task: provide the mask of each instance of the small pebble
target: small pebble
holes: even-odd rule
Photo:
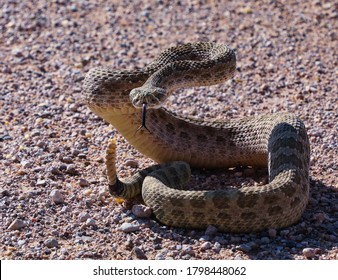
[[[214,252],[219,253],[221,249],[221,244],[219,242],[215,242],[214,246],[213,247],[213,251],[216,251]]]
[[[92,189],[85,189],[83,192],[84,195],[88,197],[89,196],[92,194]]]
[[[260,240],[262,244],[268,244],[270,241],[271,240],[267,237],[262,237]]]
[[[208,235],[204,235],[200,237],[199,240],[200,241],[209,241],[210,240],[210,236]]]
[[[226,238],[218,236],[217,236],[213,239],[216,243],[214,244],[218,243],[222,245],[224,245],[228,243],[228,240]]]
[[[246,253],[250,252],[252,249],[252,247],[250,245],[246,244],[242,244],[238,246],[235,248]]]
[[[131,232],[139,230],[139,224],[129,223],[124,223],[119,227],[119,231],[120,230],[124,232]]]
[[[126,248],[126,249],[131,250],[134,246],[134,244],[132,240],[130,239],[128,239],[128,240],[124,242],[124,244]]]
[[[0,201],[0,209],[6,209],[8,206],[7,207],[6,202],[7,201],[4,200]]]
[[[46,180],[38,180],[36,184],[36,186],[45,186],[46,184]]]
[[[78,219],[80,222],[84,222],[88,220],[90,217],[90,215],[86,212],[81,212],[78,217]]]
[[[282,230],[281,232],[280,230],[280,235],[284,237],[286,236],[291,232],[288,230]]]
[[[72,149],[72,155],[75,156],[76,156],[81,153],[81,151],[77,149]]]
[[[187,255],[194,256],[195,254],[195,252],[191,246],[187,245],[183,245],[182,250],[184,254],[189,254]]]
[[[23,168],[31,168],[32,167],[34,163],[31,161],[24,160],[20,162],[20,163]]]
[[[63,197],[61,193],[58,189],[55,189],[51,191],[50,196],[55,204],[60,204],[64,203],[64,201]]]
[[[18,48],[13,48],[11,52],[13,56],[18,57],[22,57],[23,55],[22,50]]]
[[[88,156],[87,155],[83,153],[79,153],[81,154],[78,154],[78,156],[80,159],[84,159]]]
[[[79,185],[82,187],[88,187],[90,185],[88,181],[86,179],[80,178],[79,181]]]
[[[32,170],[33,172],[38,173],[44,171],[44,168],[42,167],[34,167]]]
[[[51,248],[58,247],[58,241],[55,239],[47,239],[44,243],[47,248]]]
[[[78,172],[75,167],[75,165],[71,164],[69,165],[67,165],[66,172],[67,174],[72,175],[77,175],[78,173]]]
[[[43,141],[39,141],[37,144],[38,147],[42,148],[46,148],[48,144],[47,143]]]
[[[94,219],[90,218],[89,217],[86,221],[86,225],[89,226],[95,226],[96,225],[96,221]]]
[[[186,254],[182,256],[181,259],[184,260],[190,260],[192,256],[188,254]]]
[[[303,252],[303,255],[307,258],[311,258],[315,256],[316,254],[316,250],[313,248],[304,248],[302,252]]]
[[[69,164],[73,163],[73,159],[71,157],[67,156],[63,157],[62,157],[61,161],[62,159],[62,162]]]
[[[99,200],[104,201],[107,195],[108,197],[109,195],[109,193],[107,187],[100,187],[98,194],[98,198]]]
[[[132,210],[132,212],[136,217],[141,218],[149,218],[152,214],[152,209],[144,205],[133,205]]]
[[[147,259],[147,257],[143,251],[143,250],[136,246],[135,246],[132,251],[133,251],[133,252],[136,256],[138,259]]]
[[[155,256],[155,260],[165,260],[166,258],[166,254],[164,253],[159,253]]]
[[[217,231],[218,231],[217,228],[211,225],[209,225],[205,231],[205,235],[209,236],[213,236],[216,235]]]
[[[76,112],[78,110],[79,106],[79,104],[74,103],[70,105],[69,108],[71,111]]]
[[[61,213],[65,213],[70,211],[70,208],[67,206],[63,206],[61,210]]]
[[[25,244],[26,242],[26,240],[20,240],[17,242],[18,246],[21,246]]]
[[[4,189],[0,189],[0,198],[7,196],[11,195],[10,194],[9,191]]]
[[[204,242],[201,246],[201,250],[204,251],[205,251],[211,248],[212,246],[211,242],[208,241]]]
[[[58,167],[54,166],[50,167],[48,170],[51,174],[56,175],[61,175],[62,173]]]
[[[25,222],[22,220],[20,219],[16,219],[9,225],[8,230],[17,230],[21,229],[26,226]]]
[[[67,248],[61,248],[60,251],[61,254],[64,255],[69,255],[69,252]]]
[[[136,160],[130,159],[129,159],[125,161],[125,165],[129,167],[136,168],[140,165],[139,164]]]

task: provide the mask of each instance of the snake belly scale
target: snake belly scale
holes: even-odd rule
[[[140,171],[125,181],[117,179],[115,165],[115,141],[110,142],[107,152],[107,171],[111,194],[128,198],[141,193],[144,201],[152,210],[157,219],[166,225],[189,228],[205,228],[209,225],[215,225],[220,231],[235,232],[249,232],[272,228],[286,227],[297,222],[305,210],[309,196],[309,169],[310,147],[305,127],[302,121],[293,114],[285,113],[271,114],[240,119],[230,119],[222,121],[211,121],[180,116],[160,106],[175,88],[216,84],[231,78],[235,71],[236,63],[235,53],[224,44],[199,42],[181,45],[164,50],[147,68],[132,70],[114,70],[108,67],[99,67],[91,69],[86,75],[83,87],[84,97],[90,109],[96,114],[111,124],[140,152],[160,163]],[[217,190],[188,190],[185,186],[190,176],[190,166],[200,168],[220,168],[240,166],[268,166],[269,174],[269,183],[265,185]],[[142,104],[148,104],[146,125],[149,130],[143,129],[135,133],[140,126]]]

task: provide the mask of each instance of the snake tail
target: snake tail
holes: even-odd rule
[[[106,152],[106,168],[109,190],[110,194],[115,197],[126,199],[131,199],[141,194],[143,182],[147,178],[158,181],[170,188],[177,189],[184,189],[190,179],[191,173],[189,164],[182,161],[177,161],[161,164],[154,165],[139,171],[132,176],[121,180],[118,178],[116,168],[116,139],[114,138],[109,141]],[[147,184],[145,184],[145,188],[147,188]],[[146,190],[142,192],[147,192]]]

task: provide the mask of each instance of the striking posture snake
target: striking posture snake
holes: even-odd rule
[[[111,141],[107,154],[107,170],[111,194],[128,198],[141,193],[145,202],[152,210],[157,219],[167,225],[190,228],[204,228],[211,224],[222,231],[237,232],[248,232],[271,228],[278,228],[291,225],[299,220],[308,202],[309,190],[309,160],[310,148],[304,124],[292,114],[282,113],[239,119],[231,119],[219,122],[182,117],[166,110],[160,106],[174,89],[191,86],[210,85],[222,82],[232,77],[236,66],[235,53],[225,45],[213,43],[193,43],[170,48],[163,52],[146,68],[132,71],[123,70],[118,71],[105,67],[91,69],[87,74],[84,82],[83,91],[86,102],[91,110],[114,126],[135,148],[145,155],[164,165],[156,165],[141,171],[122,182],[116,177],[115,162],[115,144]],[[265,185],[217,190],[186,190],[184,186],[190,175],[189,165],[193,167],[218,168],[241,166],[268,166],[269,174],[269,183]],[[148,106],[146,123],[147,129],[141,129],[136,133],[142,117],[142,103]]]

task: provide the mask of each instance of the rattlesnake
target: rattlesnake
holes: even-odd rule
[[[131,71],[127,70],[118,71],[105,67],[98,67],[90,70],[84,79],[83,94],[90,109],[111,124],[127,139],[129,143],[145,155],[164,165],[157,165],[140,171],[123,182],[117,178],[115,168],[115,142],[111,142],[107,151],[107,171],[110,184],[109,189],[111,194],[128,198],[141,192],[141,183],[144,202],[152,209],[155,217],[165,225],[189,228],[204,228],[210,225],[216,226],[220,231],[237,232],[248,232],[272,228],[279,228],[291,225],[299,220],[307,204],[309,195],[309,143],[304,123],[292,114],[286,113],[269,114],[262,116],[216,121],[183,117],[169,111],[161,106],[172,90],[179,87],[207,85],[223,82],[233,76],[236,65],[235,53],[225,45],[216,43],[200,43],[185,44],[170,48],[160,54],[148,67]],[[269,183],[265,185],[217,190],[188,190],[183,186],[191,175],[188,163],[196,168],[219,168],[239,166],[268,166],[269,174]],[[142,116],[141,106],[147,102],[148,107],[146,123],[147,129],[138,129]]]

